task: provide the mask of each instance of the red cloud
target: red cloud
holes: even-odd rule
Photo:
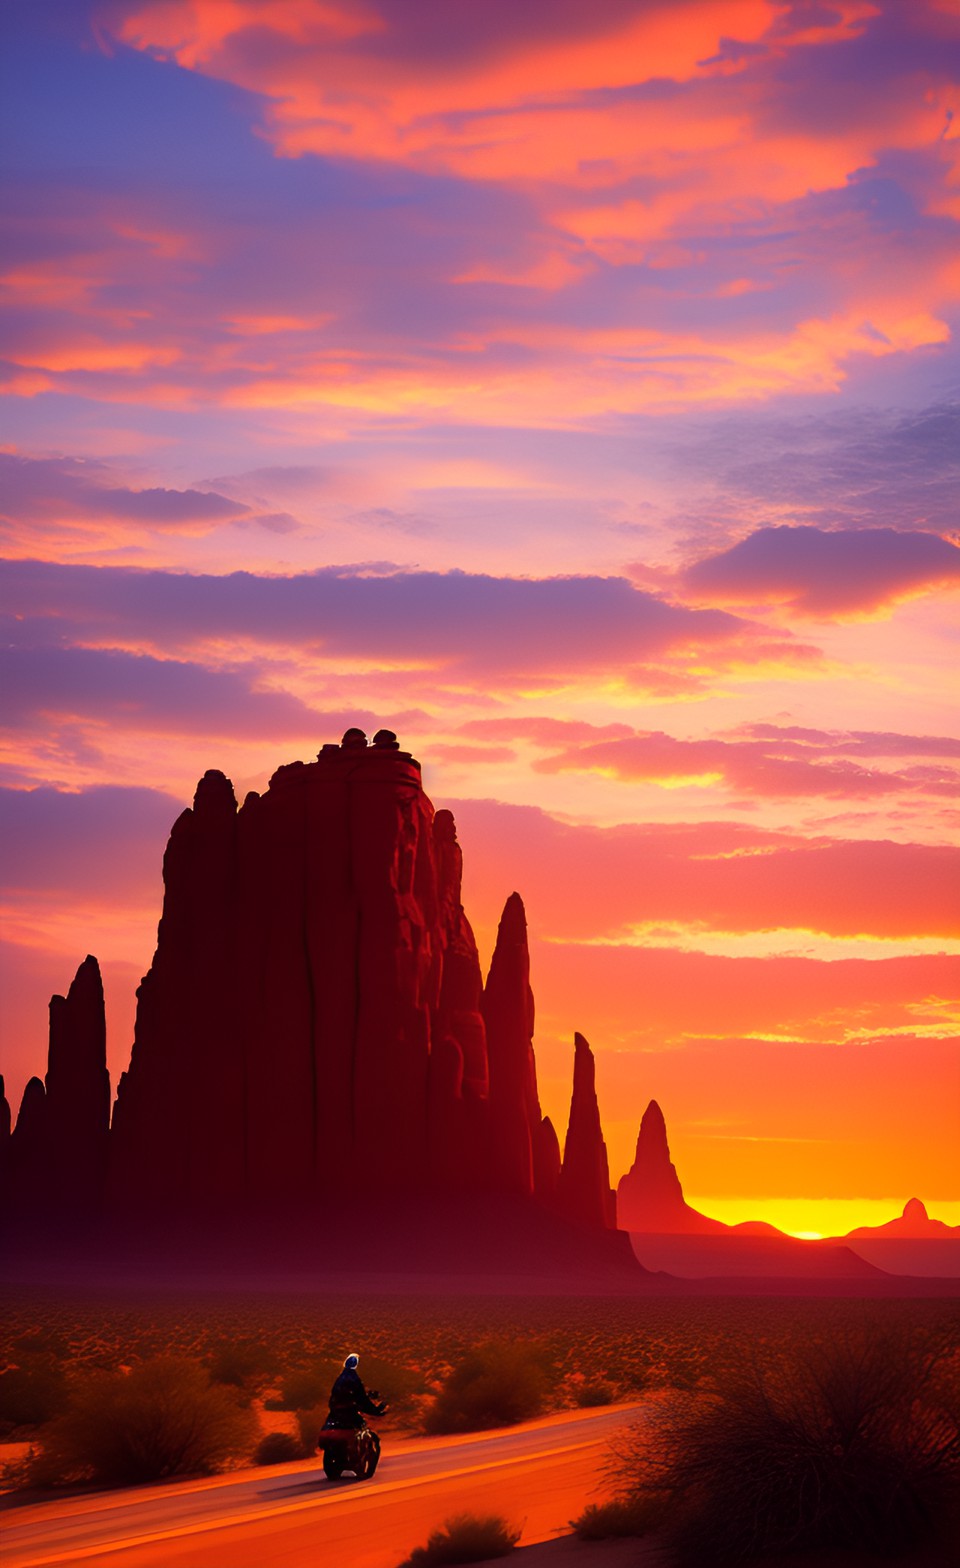
[[[924,591],[960,586],[960,548],[937,534],[882,528],[831,531],[809,526],[782,526],[759,529],[730,548],[696,562],[681,576],[686,594],[699,602],[712,604],[783,603],[800,613],[827,619],[872,612]]]

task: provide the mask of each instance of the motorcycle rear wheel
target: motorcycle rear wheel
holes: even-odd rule
[[[344,1468],[344,1457],[329,1448],[324,1449],[322,1462],[325,1475],[332,1480],[338,1480],[342,1475]]]

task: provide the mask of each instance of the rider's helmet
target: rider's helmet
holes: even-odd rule
[[[345,1370],[355,1370],[358,1365],[359,1357],[356,1353],[350,1353],[345,1359],[343,1365]]]

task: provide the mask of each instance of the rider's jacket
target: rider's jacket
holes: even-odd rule
[[[375,1415],[380,1413],[378,1407],[371,1401],[357,1372],[353,1369],[344,1369],[335,1380],[331,1391],[329,1403],[329,1422],[349,1426],[360,1426],[362,1422],[360,1413]]]

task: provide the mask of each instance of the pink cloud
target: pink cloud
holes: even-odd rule
[[[16,538],[36,528],[37,524],[120,522],[152,530],[202,533],[251,515],[251,507],[209,490],[152,487],[136,488],[119,481],[109,466],[98,461],[73,458],[39,458],[0,451],[0,515]]]
[[[542,773],[594,771],[628,782],[681,783],[718,782],[733,790],[767,798],[818,797],[849,799],[866,798],[917,790],[954,797],[960,784],[960,775],[955,769],[943,766],[914,770],[890,771],[866,767],[847,758],[828,755],[779,735],[771,725],[762,740],[678,739],[661,732],[640,732],[628,737],[574,745],[533,764]]]

